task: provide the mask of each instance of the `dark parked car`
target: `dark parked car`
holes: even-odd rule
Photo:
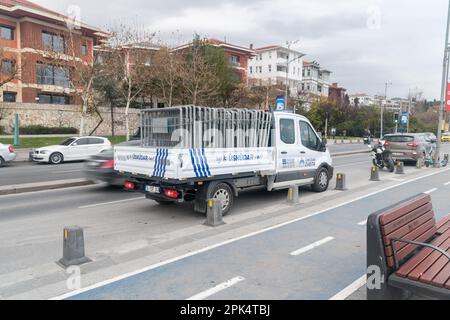
[[[416,161],[421,158],[425,158],[427,154],[428,155],[431,148],[431,143],[429,138],[426,134],[420,133],[412,133],[408,134],[390,134],[385,136],[385,149],[392,151],[392,157],[396,160],[407,160]]]

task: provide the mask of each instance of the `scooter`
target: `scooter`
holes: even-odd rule
[[[434,156],[434,144],[431,144],[430,150],[429,151],[424,160],[424,163],[426,167],[429,167],[434,165],[433,154]],[[449,159],[445,158],[439,162],[441,167],[446,167],[448,163]],[[438,162],[440,159],[439,157]]]
[[[392,155],[391,151],[386,149],[383,142],[381,142],[374,146],[370,145],[369,144],[369,148],[373,151],[372,152],[373,165],[379,168],[380,169],[384,169],[382,168],[386,167],[390,173],[394,172],[395,168],[395,164]]]

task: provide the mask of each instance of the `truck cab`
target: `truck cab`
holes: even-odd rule
[[[325,191],[333,175],[332,159],[324,141],[323,142],[307,118],[294,114],[282,112],[274,112],[274,129],[272,135],[275,142],[276,156],[276,177],[272,184],[268,186],[268,190],[284,188],[293,185],[312,185],[318,191]]]

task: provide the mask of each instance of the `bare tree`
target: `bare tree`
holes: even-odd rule
[[[202,40],[194,39],[193,43],[184,53],[184,57],[182,67],[180,70],[181,85],[186,100],[195,105],[203,101],[212,99],[220,94],[221,82],[214,64],[205,54],[205,50],[207,46]]]
[[[112,66],[116,71],[120,73],[120,77],[122,84],[122,92],[125,103],[125,113],[126,135],[128,141],[130,137],[129,112],[131,105],[148,86],[151,79],[149,75],[152,56],[153,56],[153,50],[148,50],[147,45],[151,43],[155,35],[140,29],[125,25],[121,25],[111,31],[111,37],[109,41],[109,45],[114,55],[117,65]]]
[[[152,74],[157,92],[164,100],[170,108],[173,105],[175,92],[181,80],[180,74],[183,64],[183,58],[179,51],[171,51],[168,47],[163,47],[155,53],[152,63]]]

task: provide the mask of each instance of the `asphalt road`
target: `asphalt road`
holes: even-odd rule
[[[225,218],[227,225],[215,230],[202,225],[205,217],[194,213],[187,204],[164,207],[159,206],[140,195],[102,186],[91,186],[0,197],[0,296],[4,298],[48,298],[67,292],[65,281],[68,276],[55,262],[62,256],[62,231],[65,226],[75,225],[84,226],[87,256],[94,261],[83,266],[83,285],[89,285],[191,252],[225,241],[256,232],[296,217],[302,217],[342,204],[346,204],[322,214],[222,246],[163,266],[125,280],[85,293],[74,298],[186,298],[228,280],[242,277],[246,279],[212,297],[257,299],[261,298],[290,299],[328,298],[364,274],[365,229],[357,224],[374,211],[411,194],[437,187],[435,208],[440,215],[449,212],[446,195],[449,191],[441,184],[450,180],[449,171],[439,171],[436,175],[403,185],[345,205],[352,199],[403,183],[420,175],[433,174],[435,169],[418,170],[410,166],[405,167],[407,174],[402,176],[381,172],[382,182],[368,182],[371,158],[369,154],[361,154],[335,158],[336,171],[347,174],[348,192],[333,191],[334,181],[330,190],[322,194],[311,193],[308,188],[301,189],[301,203],[297,208],[286,205],[286,191],[268,193],[260,189],[250,190],[241,194],[231,215]],[[327,237],[334,239],[309,252],[293,257],[289,253]],[[141,281],[155,290],[147,290],[136,285]],[[124,290],[113,290],[115,285]]]
[[[321,214],[221,246],[111,283],[70,297],[70,299],[184,299],[192,297],[200,297],[223,300],[264,300],[271,299],[296,300],[329,299],[355,280],[365,274],[366,263],[365,227],[360,225],[370,212],[374,212],[408,197],[437,188],[432,194],[434,204],[438,217],[442,217],[450,212],[448,197],[450,186],[444,186],[450,179],[450,171],[441,175],[421,179],[419,183],[412,183],[384,191],[357,201],[326,211]],[[209,289],[231,281],[231,286],[210,295]]]
[[[0,168],[0,186],[52,181],[70,179],[86,178],[83,172],[84,162],[78,162],[66,163],[59,165],[51,165],[39,163],[21,162],[15,162],[5,166],[5,167]],[[334,153],[351,152],[363,150],[364,151],[369,149],[365,145],[359,144],[353,145],[349,144],[343,145],[330,145],[330,152]]]

